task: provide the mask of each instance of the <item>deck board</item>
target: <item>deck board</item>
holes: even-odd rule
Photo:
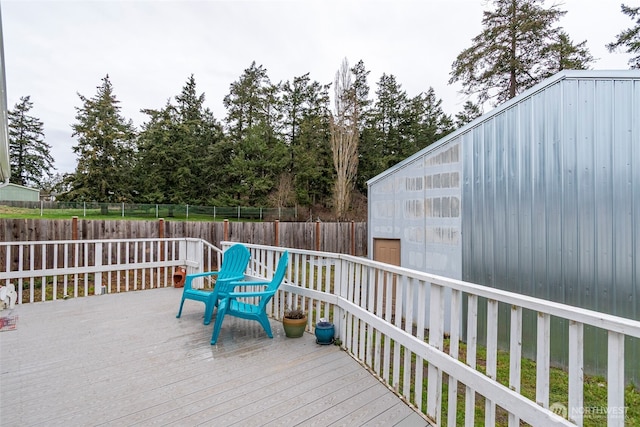
[[[318,346],[310,333],[299,339],[285,338],[280,322],[271,322],[275,338],[269,339],[257,322],[226,318],[217,346],[209,345],[212,326],[202,325],[203,305],[187,300],[180,320],[175,318],[181,289],[167,288],[23,305],[1,313],[19,315],[17,330],[0,332],[0,425],[49,426],[89,425],[102,426],[144,425],[181,426],[201,425],[276,426],[380,425],[425,426],[427,422],[346,353],[334,346]]]

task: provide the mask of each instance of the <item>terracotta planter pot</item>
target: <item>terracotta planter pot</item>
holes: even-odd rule
[[[175,289],[176,288],[183,288],[184,286],[185,281],[186,277],[186,269],[183,267],[176,267],[178,268],[174,268],[173,280]]]
[[[302,337],[304,333],[306,326],[307,322],[307,318],[299,319],[293,319],[284,317],[283,320],[283,325],[286,337],[295,338]]]

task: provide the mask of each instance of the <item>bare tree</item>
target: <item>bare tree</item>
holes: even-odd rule
[[[336,74],[334,89],[335,99],[335,110],[330,119],[331,146],[335,170],[337,175],[334,188],[333,200],[335,213],[338,220],[345,219],[346,213],[349,208],[351,199],[351,193],[356,177],[358,165],[358,145],[359,139],[358,124],[359,114],[355,88],[351,79],[351,73],[348,62],[345,57],[339,70]]]

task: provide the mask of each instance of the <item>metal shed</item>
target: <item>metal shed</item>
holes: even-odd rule
[[[629,318],[640,319],[640,70],[602,71],[585,70],[560,72],[499,107],[368,181],[369,209],[369,246],[375,250],[377,240],[398,242],[402,266]],[[598,331],[584,331],[595,336],[593,351],[585,351],[585,369],[598,373],[598,359],[606,359],[606,337],[599,337]],[[640,343],[634,342],[627,345],[626,358],[632,369],[631,378],[640,379]],[[566,358],[566,342],[552,343],[552,358],[561,365]],[[523,350],[533,356],[534,341]],[[532,328],[535,332],[535,320],[531,319]]]

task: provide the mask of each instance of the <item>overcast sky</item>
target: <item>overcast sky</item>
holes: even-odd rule
[[[254,61],[265,68],[272,83],[284,82],[309,72],[310,78],[323,84],[331,83],[344,57],[353,65],[360,59],[370,72],[368,82],[373,95],[382,73],[393,74],[411,98],[433,87],[447,114],[457,114],[465,100],[458,85],[448,85],[452,62],[481,30],[482,11],[488,8],[485,0],[392,0],[388,1],[318,0],[253,0],[150,1],[135,0],[63,1],[1,0],[8,105],[11,110],[22,96],[30,96],[34,106],[30,114],[44,122],[45,140],[51,145],[57,172],[74,172],[77,158],[70,148],[77,143],[71,136],[76,110],[81,104],[78,93],[93,98],[104,76],[108,74],[125,117],[131,118],[138,128],[146,119],[139,109],[147,108],[160,109],[171,98],[178,94],[191,74],[195,76],[198,93],[205,92],[206,104],[220,122],[227,115],[222,102],[230,87]],[[632,26],[633,21],[620,11],[620,2],[636,7],[640,0],[565,0],[561,8],[569,12],[560,22],[575,43],[585,40],[596,60],[593,69],[627,69],[629,56],[623,52],[610,54],[605,47],[621,31]]]

